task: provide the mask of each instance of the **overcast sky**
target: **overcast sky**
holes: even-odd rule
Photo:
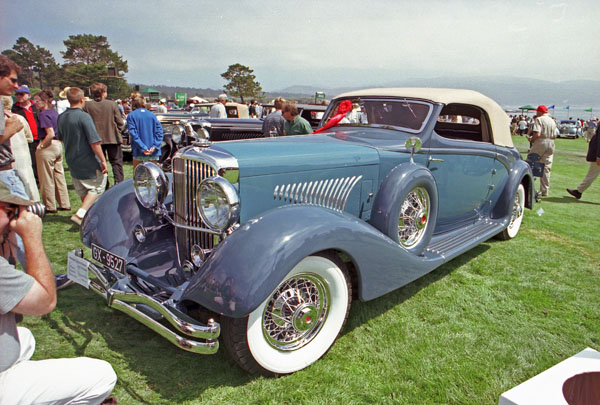
[[[0,50],[12,48],[17,38],[23,36],[35,44],[49,49],[60,64],[65,39],[70,35],[87,33],[106,36],[113,50],[118,52],[129,64],[128,81],[134,83],[192,86],[202,88],[221,88],[226,83],[220,76],[230,64],[239,63],[251,67],[264,90],[275,91],[291,85],[313,85],[327,87],[375,85],[397,80],[446,76],[491,75],[526,77],[556,81],[579,79],[600,80],[600,6],[597,0],[556,1],[536,0],[405,1],[401,0],[289,1],[254,0],[250,1],[64,0],[0,0]]]

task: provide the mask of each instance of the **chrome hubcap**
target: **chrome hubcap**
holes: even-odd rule
[[[523,214],[523,209],[521,205],[521,199],[519,194],[518,192],[515,198],[510,222],[509,227],[512,227],[515,223]]]
[[[309,343],[319,332],[326,318],[329,309],[328,302],[330,294],[326,282],[321,278],[313,274],[297,274],[282,283],[273,294],[267,305],[263,314],[263,334],[270,345],[282,351],[296,350]]]
[[[401,207],[399,216],[398,231],[400,243],[406,247],[411,247],[419,243],[425,233],[427,227],[430,207],[430,200],[427,191],[421,187],[417,187],[408,193]]]

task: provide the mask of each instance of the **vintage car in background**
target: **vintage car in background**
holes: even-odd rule
[[[91,259],[84,258],[83,249],[69,253],[68,276],[99,294],[113,308],[128,314],[185,351],[208,354],[217,352],[220,339],[232,358],[244,369],[258,375],[288,374],[305,368],[325,354],[342,331],[353,299],[372,300],[411,282],[492,237],[511,239],[518,235],[525,209],[534,207],[532,171],[512,143],[508,117],[494,101],[476,92],[463,89],[367,89],[340,95],[328,106],[323,123],[336,118],[340,103],[357,105],[356,114],[318,135],[278,137],[215,143],[203,139],[179,151],[173,160],[173,172],[167,174],[150,162],[137,166],[133,178],[107,190],[86,214],[81,227],[82,242],[91,249]]]
[[[226,112],[227,114],[227,118],[249,118],[249,109],[247,105],[234,102],[227,102],[225,105]],[[203,111],[208,115],[211,109],[216,103],[212,102],[213,103],[202,103],[196,104],[193,110]]]
[[[160,162],[169,168],[171,158],[180,147],[190,144],[192,137],[189,142],[181,142],[181,140],[187,141],[188,138],[176,134],[171,140],[173,128],[177,128],[180,124],[191,120],[209,118],[210,108],[216,103],[199,103],[191,111],[184,111],[182,110],[171,112],[156,114],[158,120],[162,126],[165,139],[161,146],[162,152]],[[245,104],[234,103],[232,102],[225,105],[228,118],[244,118],[249,119],[248,108]],[[131,141],[126,127],[122,133],[123,140],[122,147],[124,153],[131,153]],[[219,125],[222,129],[215,131],[219,133],[228,132],[224,128],[230,125]],[[262,121],[258,123],[255,122],[254,128],[258,125],[262,126]],[[237,127],[235,123],[229,127]],[[226,122],[227,118],[220,121]],[[243,123],[242,126],[248,126]],[[239,139],[233,137],[230,139]],[[212,132],[209,129],[208,133]]]
[[[317,129],[321,121],[327,108],[327,105],[317,104],[308,104],[298,103],[297,106],[299,111],[299,115],[308,121],[313,129]],[[261,118],[264,119],[271,111],[274,108],[273,104],[263,104],[263,109]]]
[[[577,125],[577,121],[573,120],[561,120],[559,126],[558,124],[559,133],[556,137],[567,138],[577,138],[582,135],[582,128]]]
[[[320,124],[326,110],[327,106],[323,105],[309,104],[297,104],[299,111],[299,115],[308,121],[313,129],[317,129]]]

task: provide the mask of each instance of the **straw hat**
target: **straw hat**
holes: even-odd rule
[[[65,99],[67,98],[66,93],[70,88],[71,87],[66,87],[61,91],[59,92],[58,96],[63,99]]]

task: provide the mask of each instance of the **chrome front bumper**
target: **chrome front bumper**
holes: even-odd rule
[[[106,299],[109,306],[125,313],[151,329],[181,349],[199,354],[215,354],[219,347],[218,339],[220,332],[220,324],[211,319],[204,325],[173,308],[145,294],[134,292],[127,292],[112,288],[97,265],[84,258],[89,265],[88,269],[96,276],[98,280],[90,280],[90,286],[93,291]],[[179,334],[154,319],[136,307],[138,305],[143,305],[150,308],[161,315],[164,319],[168,321]]]

